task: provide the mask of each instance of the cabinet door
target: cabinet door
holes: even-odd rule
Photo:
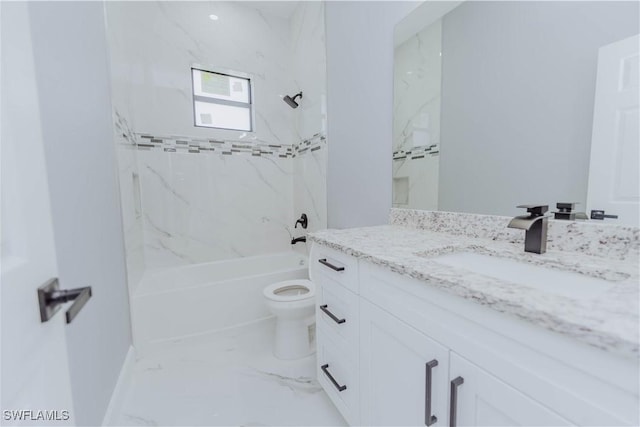
[[[363,425],[435,425],[445,426],[447,422],[448,350],[408,325],[369,302],[361,299],[360,316],[361,349],[360,358],[361,421]]]
[[[452,352],[450,352],[450,380],[449,391],[450,401],[449,405],[451,426],[551,426],[570,425],[572,424],[551,410],[513,388],[472,363]]]

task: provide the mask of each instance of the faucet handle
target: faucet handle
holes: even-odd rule
[[[607,215],[604,210],[591,210],[591,214],[590,218],[593,220],[602,220],[606,218],[617,219],[619,215]]]
[[[296,221],[294,229],[295,228],[297,228],[298,224],[301,224],[302,228],[305,229],[307,228],[308,224],[308,218],[306,214],[304,213],[302,213],[301,218]]]
[[[557,202],[556,204],[556,208],[560,210],[562,212],[570,212],[575,208],[577,204],[581,204],[578,202]]]
[[[548,210],[550,206],[546,205],[526,204],[528,205],[518,205],[517,208],[524,208],[528,210],[526,211],[532,215],[530,216],[541,216],[545,214]]]
[[[586,214],[581,213],[577,212],[573,212],[577,204],[581,204],[578,202],[557,202],[555,207],[559,210],[554,213],[554,219],[565,220],[586,219]]]

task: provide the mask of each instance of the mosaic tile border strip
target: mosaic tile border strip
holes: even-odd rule
[[[439,156],[439,144],[434,144],[427,146],[415,147],[408,151],[400,150],[393,152],[393,160],[412,160],[425,158],[427,155],[434,156]]]
[[[177,136],[165,136],[153,135],[145,133],[136,133],[136,145],[138,150],[149,151],[154,150],[167,152],[186,153],[214,153],[222,155],[227,155],[242,154],[254,156],[265,156],[280,157],[284,158],[293,156],[293,147],[290,145],[259,143],[259,142],[235,141]]]
[[[135,132],[130,127],[127,120],[118,111],[114,109],[113,117],[116,141],[120,144],[139,150],[155,150],[167,152],[186,153],[216,153],[220,155],[227,155],[242,154],[261,157],[295,158],[321,149],[326,143],[326,136],[322,133],[318,133],[293,145],[283,144],[271,144],[264,141],[248,140],[224,140],[200,137],[172,136],[164,136]]]
[[[322,146],[326,144],[326,136],[320,133],[317,133],[311,137],[302,141],[299,143],[294,145],[294,157],[303,155],[308,152],[310,153],[318,150],[322,148]]]
[[[295,145],[275,144],[253,141],[223,140],[197,137],[169,136],[162,136],[145,133],[135,133],[135,145],[138,150],[149,151],[153,150],[158,151],[182,153],[213,153],[223,155],[248,155],[261,157],[295,158],[309,152],[319,150],[326,142],[326,136],[318,134]],[[126,133],[120,132],[127,140]]]

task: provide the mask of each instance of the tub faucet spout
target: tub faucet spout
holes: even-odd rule
[[[306,242],[306,236],[301,236],[303,237],[293,238],[292,237],[291,244],[293,245],[299,242]]]

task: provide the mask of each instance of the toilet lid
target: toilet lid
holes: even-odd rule
[[[292,280],[275,283],[266,287],[263,292],[266,298],[275,301],[297,301],[315,297],[315,285],[309,280],[298,279],[300,280]]]

